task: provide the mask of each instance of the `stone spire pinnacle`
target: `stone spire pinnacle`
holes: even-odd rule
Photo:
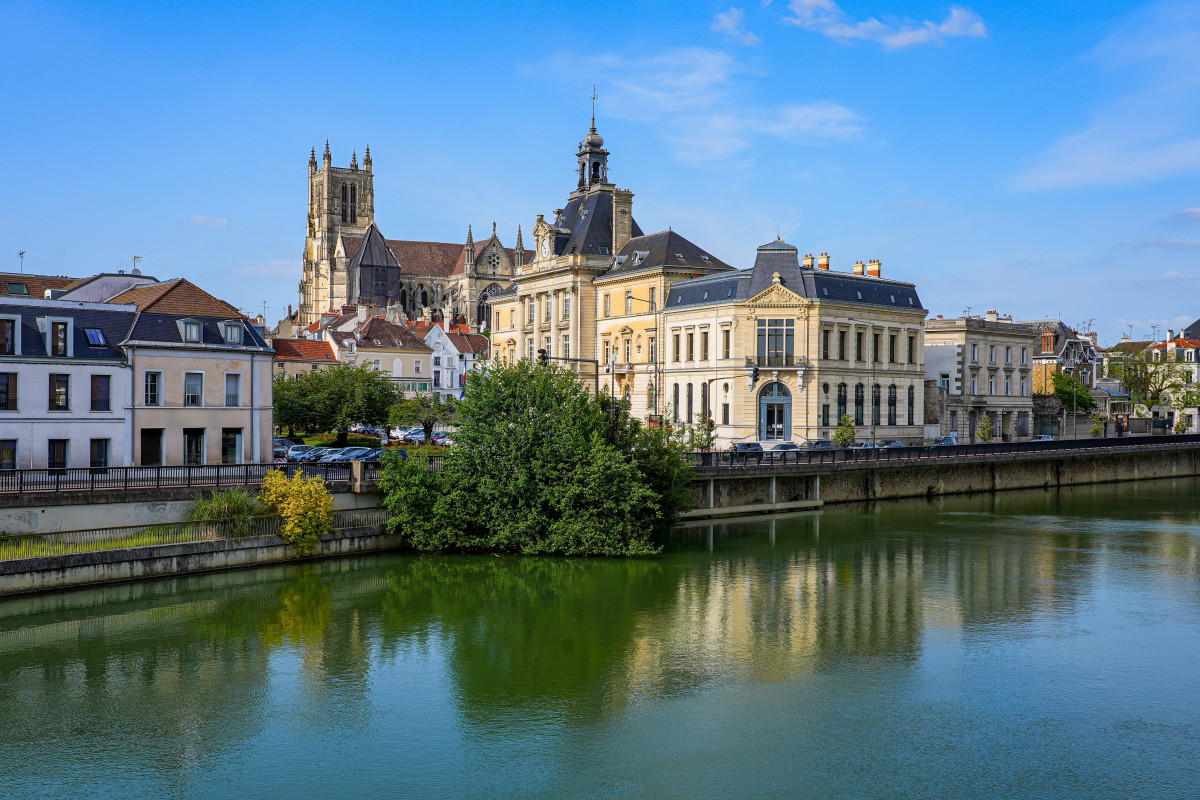
[[[516,239],[516,244],[515,246],[517,250],[523,250],[522,231],[521,225],[519,223],[518,228],[518,233]]]
[[[352,151],[352,158],[350,167],[352,171],[358,171],[358,166],[356,150]]]
[[[492,226],[493,230],[492,231],[492,235],[496,237],[497,229],[497,223],[493,220]]]
[[[309,168],[310,174],[315,172],[317,168],[317,162],[315,152],[315,147],[312,147],[310,155]]]
[[[372,170],[372,161],[369,144],[366,146],[365,153],[363,163],[363,167],[366,172],[370,173]]]
[[[325,145],[323,159],[324,166],[327,168],[331,166],[331,156],[329,144],[329,140],[327,138]]]
[[[475,247],[471,224],[468,227],[468,234],[464,250],[465,264],[467,271],[471,271],[475,262]]]

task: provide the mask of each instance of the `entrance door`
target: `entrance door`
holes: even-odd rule
[[[141,466],[163,466],[163,429],[141,429]]]
[[[772,440],[785,441],[790,440],[792,420],[790,392],[782,383],[774,382],[766,385],[760,394],[759,405],[759,420],[758,431],[759,439],[765,441]]]

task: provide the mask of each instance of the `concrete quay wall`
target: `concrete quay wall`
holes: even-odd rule
[[[0,597],[13,595],[151,578],[166,577],[284,562],[291,563],[297,561],[293,548],[276,536],[256,537],[97,551],[0,562]],[[365,527],[344,530],[323,538],[316,558],[375,552],[396,549],[399,544],[398,536],[387,534],[380,528]]]
[[[826,504],[1094,484],[1193,476],[1200,475],[1200,448],[1181,447],[1119,452],[1073,452],[1027,453],[926,462],[856,462],[815,465],[793,471],[782,468],[757,470],[752,466],[742,471],[714,470],[692,483],[695,509],[688,518],[727,515],[739,510],[749,513],[817,507]]]

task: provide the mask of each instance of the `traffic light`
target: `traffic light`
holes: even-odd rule
[[[752,384],[756,384],[759,379],[759,366],[753,366],[751,372],[750,379]]]
[[[539,349],[537,352],[539,362],[543,365],[548,365],[548,357],[546,349]]]

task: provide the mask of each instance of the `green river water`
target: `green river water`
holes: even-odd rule
[[[1200,485],[1189,480],[828,509],[822,512],[682,527],[658,559],[612,560],[380,555],[137,583],[0,601],[0,798],[111,798],[1200,798]]]

